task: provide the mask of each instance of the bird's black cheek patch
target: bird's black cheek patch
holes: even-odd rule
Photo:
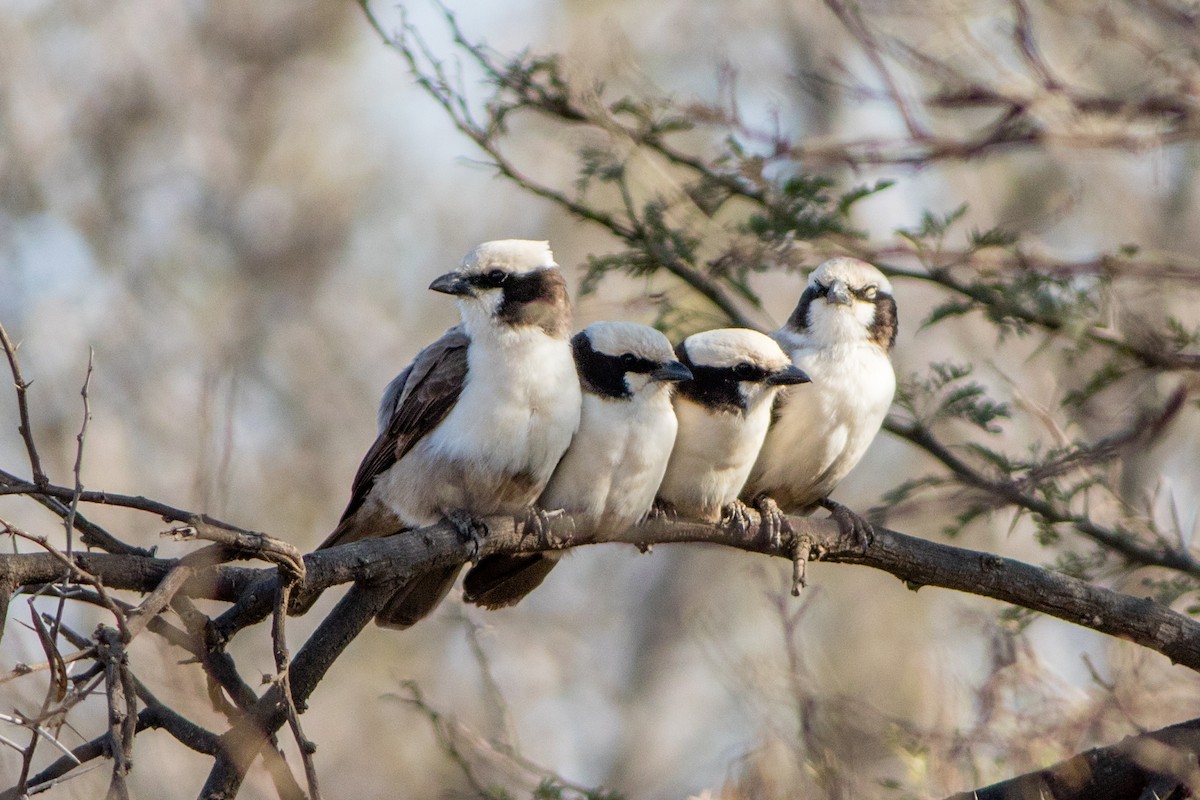
[[[738,381],[732,369],[694,365],[682,345],[676,348],[677,358],[693,372],[693,379],[677,383],[677,392],[688,399],[711,410],[742,413],[746,411],[745,401],[738,389]]]
[[[897,308],[894,298],[887,294],[879,294],[875,301],[875,314],[872,323],[868,328],[871,340],[885,350],[890,352],[894,345],[898,329],[898,321]]]
[[[565,336],[569,320],[569,305],[565,280],[557,268],[547,268],[528,273],[510,275],[502,287],[502,298],[497,310],[498,319],[512,326],[535,325],[543,328],[548,334]]]
[[[625,382],[625,371],[618,357],[605,354],[594,349],[588,336],[582,332],[575,335],[571,341],[575,362],[582,386],[585,390],[604,397],[615,398],[627,398],[632,395]]]

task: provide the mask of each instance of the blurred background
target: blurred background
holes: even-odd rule
[[[338,520],[357,464],[373,439],[376,403],[385,385],[419,349],[457,319],[453,304],[425,287],[481,240],[547,238],[575,288],[587,258],[619,251],[616,241],[496,176],[351,2],[190,0],[186,2],[0,1],[0,320],[20,346],[38,444],[52,481],[70,486],[89,352],[95,353],[82,477],[86,488],[141,494],[314,548]],[[1131,733],[1200,715],[1200,682],[1161,657],[1053,620],[1004,616],[999,604],[931,588],[914,594],[890,576],[854,567],[813,565],[804,598],[788,597],[789,565],[726,550],[661,546],[651,554],[604,545],[576,551],[520,606],[491,614],[463,606],[456,592],[433,616],[405,634],[368,628],[327,676],[303,717],[328,797],[477,797],[480,783],[526,797],[547,770],[584,786],[603,786],[633,797],[934,797],[993,781]],[[904,118],[883,95],[870,59],[826,3],[530,0],[502,4],[447,0],[466,34],[502,53],[561,53],[570,75],[613,91],[735,107],[745,126],[815,143],[902,136]],[[843,187],[892,179],[896,185],[855,205],[852,222],[881,248],[924,218],[968,205],[963,228],[1016,230],[1034,253],[1081,262],[1132,244],[1143,252],[1197,253],[1196,145],[1153,138],[1141,146],[1081,146],[1070,137],[929,164],[817,165]],[[1004,436],[1015,446],[1052,437],[1055,425],[1098,439],[1177,386],[1177,379],[1119,383],[1084,416],[1058,420],[1057,401],[1072,366],[1038,357],[1039,340],[1002,339],[977,318],[927,333],[918,324],[939,300],[925,283],[898,281],[897,373],[905,377],[945,358],[977,363],[983,385],[1018,412]],[[1031,4],[1038,45],[1057,73],[1090,90],[1136,98],[1152,90],[1151,61],[1195,104],[1200,36],[1184,4],[1162,2]],[[942,0],[860,4],[874,27],[1016,92],[1030,79],[1007,47],[1018,3]],[[1193,403],[1171,423],[1170,437],[1124,463],[1124,495],[1189,538],[1196,518],[1198,415]],[[188,796],[198,790],[209,761],[152,732],[139,737],[134,796]],[[927,473],[931,461],[885,433],[834,497],[864,511],[900,482]],[[222,727],[206,703],[199,669],[142,636],[131,654],[140,677],[200,723]],[[583,134],[518,122],[507,145],[548,184],[570,189]],[[609,317],[654,322],[667,281],[613,275],[577,304],[577,325]],[[1173,313],[1196,326],[1195,271],[1169,282],[1144,281],[1110,296],[1106,314],[1127,320]],[[1033,525],[1004,512],[973,523],[957,542],[1042,563],[1054,555],[1034,542]],[[486,93],[454,47],[439,7],[416,1],[407,18],[477,99]],[[764,327],[783,322],[804,287],[802,270],[753,277]],[[129,541],[178,555],[153,517],[98,508],[87,512]],[[891,528],[937,539],[959,508],[913,501],[887,518]],[[12,391],[0,392],[0,467],[27,473]],[[30,500],[0,496],[0,516],[29,530],[61,537],[61,525]],[[230,648],[246,675],[273,672],[268,632],[247,630]],[[42,658],[34,635],[10,622],[0,668]],[[103,769],[48,791],[47,797],[94,797],[107,780]],[[43,689],[20,681],[0,687],[0,706],[37,708]],[[103,727],[103,702],[73,718],[68,746],[95,736]],[[341,593],[331,592],[289,631],[295,648]],[[270,781],[256,769],[243,796],[270,796]],[[0,775],[16,775],[20,755],[0,746]],[[91,631],[100,614],[72,608],[79,631]],[[395,7],[372,6],[387,30],[400,24]],[[1091,142],[1105,132],[1071,119],[1072,132]],[[446,750],[465,751],[476,786]],[[1066,112],[1047,101],[1036,114],[1053,122]],[[1115,583],[1134,592],[1140,574]],[[880,92],[845,91],[857,81]],[[412,704],[412,681],[427,707]]]

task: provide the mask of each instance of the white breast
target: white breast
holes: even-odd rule
[[[761,402],[744,415],[726,412],[714,412],[681,396],[676,396],[675,407],[679,428],[674,448],[658,496],[673,505],[682,516],[713,521],[720,519],[722,508],[737,498],[746,481],[765,436],[770,418],[770,402]]]
[[[410,525],[435,524],[447,511],[461,509],[477,516],[518,513],[536,500],[580,424],[580,389],[569,344],[533,328],[499,330],[498,335],[474,337],[468,350],[468,376],[459,400],[444,420],[395,465],[376,480],[378,496]]]
[[[770,430],[748,484],[750,493],[766,492],[786,509],[801,510],[827,496],[859,461],[877,433],[894,397],[895,375],[889,358],[879,347],[866,341],[819,348],[777,336],[783,346],[801,345],[789,351],[794,363],[810,375],[813,383],[792,387],[780,398],[779,418]]]
[[[587,393],[583,395],[580,428],[554,473],[540,501],[545,509],[564,509],[582,514],[578,524],[590,530],[622,531],[640,521],[650,510],[675,440],[677,425],[666,384],[650,386],[630,399],[610,399]]]

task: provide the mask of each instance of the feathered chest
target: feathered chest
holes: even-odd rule
[[[429,445],[448,456],[485,461],[497,467],[521,469],[531,465],[540,473],[547,461],[556,461],[568,444],[578,425],[580,412],[580,390],[570,349],[566,341],[532,330],[503,342],[473,341],[468,353],[468,368],[461,395],[443,425],[439,426]]]

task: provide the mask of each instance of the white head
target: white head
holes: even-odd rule
[[[570,322],[570,307],[565,281],[546,241],[498,240],[482,243],[463,258],[460,268],[437,278],[428,288],[436,291],[457,296],[463,321],[470,336],[489,326],[505,326],[510,328],[537,326],[552,335],[565,337]]]
[[[597,322],[589,325],[573,337],[572,346],[582,386],[586,392],[615,400],[642,397],[652,393],[667,392],[673,383],[691,378],[691,372],[677,360],[668,340],[661,332],[647,326],[629,322]]]
[[[891,284],[885,275],[872,265],[852,257],[836,257],[825,262],[811,273],[807,287],[786,325],[788,329],[824,344],[860,341],[871,341],[889,352],[895,339],[898,322]]]
[[[809,377],[793,364],[777,343],[768,336],[749,329],[731,328],[712,330],[695,334],[684,340],[677,349],[680,361],[692,371],[693,379],[680,384],[679,391],[682,396],[712,410],[745,414],[771,400],[781,387],[810,381]]]

